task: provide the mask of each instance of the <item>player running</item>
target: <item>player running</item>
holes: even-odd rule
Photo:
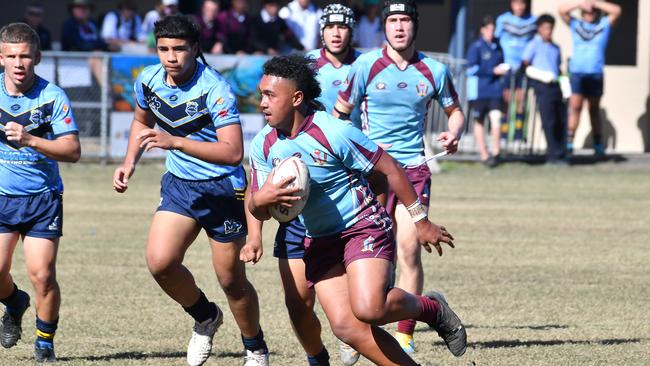
[[[394,339],[378,326],[403,319],[412,318],[428,323],[436,329],[454,355],[461,356],[466,348],[466,332],[460,321],[438,293],[432,298],[414,295],[390,285],[395,248],[390,219],[370,189],[365,176],[374,171],[385,175],[398,196],[407,204],[411,217],[417,228],[419,241],[430,251],[429,242],[442,254],[440,242],[453,246],[453,237],[444,229],[429,222],[425,210],[403,171],[393,159],[357,129],[336,119],[319,108],[315,100],[321,92],[310,60],[299,56],[275,57],[264,65],[264,75],[259,85],[262,96],[260,106],[268,124],[252,141],[250,156],[253,179],[251,189],[253,193],[247,208],[260,220],[269,220],[268,206],[278,204],[289,205],[301,197],[291,196],[300,188],[282,188],[294,178],[287,178],[276,184],[272,183],[273,167],[284,158],[297,155],[307,164],[311,177],[311,193],[302,214],[307,231],[304,258],[306,279],[314,288],[335,335],[378,365],[416,365]]]
[[[580,119],[581,112],[585,99],[587,100],[593,136],[594,154],[601,156],[605,154],[605,146],[602,139],[602,128],[600,112],[600,102],[603,92],[603,70],[605,62],[605,52],[612,26],[615,25],[621,14],[621,6],[603,1],[585,0],[567,2],[559,7],[560,17],[570,26],[573,43],[573,52],[569,62],[569,66],[572,94],[569,100],[568,138],[567,149],[570,154],[573,150],[573,141]],[[574,18],[570,14],[573,10],[581,8],[581,19]]]
[[[418,195],[419,201],[428,212],[431,173],[424,161],[424,134],[427,110],[433,99],[439,102],[448,117],[449,132],[442,132],[437,138],[448,153],[455,153],[465,120],[447,66],[416,51],[414,43],[417,34],[418,22],[417,8],[413,0],[387,0],[382,12],[386,37],[388,44],[385,48],[372,51],[360,56],[353,65],[349,75],[347,88],[339,94],[334,114],[347,119],[354,106],[361,105],[362,121],[362,130],[374,142],[385,149],[404,168]],[[394,192],[389,192],[385,206],[396,227],[397,257],[401,269],[398,287],[414,294],[422,294],[424,277],[420,255],[421,249],[416,228],[407,210],[408,204],[398,198]],[[415,352],[413,336],[416,321],[412,319],[399,322],[396,337],[407,352]]]
[[[166,165],[168,172],[163,175],[161,185],[161,200],[151,224],[146,251],[146,259],[149,270],[161,288],[196,321],[187,352],[188,365],[202,365],[210,355],[213,337],[223,320],[223,313],[215,303],[209,301],[197,286],[191,273],[182,263],[186,251],[203,228],[208,235],[214,269],[242,335],[242,341],[246,351],[245,366],[268,365],[268,351],[259,322],[259,306],[256,291],[246,277],[244,264],[239,259],[240,249],[244,242],[247,229],[244,208],[245,174],[241,162],[243,155],[242,131],[235,98],[227,82],[214,70],[196,60],[200,53],[198,47],[198,28],[188,17],[178,15],[166,17],[155,24],[154,32],[160,64],[145,68],[135,82],[137,104],[131,128],[127,153],[123,163],[114,173],[114,189],[120,193],[125,192],[142,152],[157,148],[168,150]],[[152,128],[157,124],[163,131]]]
[[[56,362],[53,340],[58,326],[61,297],[56,275],[56,260],[63,222],[62,198],[63,186],[56,161],[77,162],[80,156],[80,146],[77,129],[68,98],[63,90],[35,74],[35,66],[39,63],[41,55],[38,35],[25,23],[11,23],[0,29],[0,61],[5,71],[0,74],[2,89],[0,96],[0,301],[5,307],[0,329],[0,344],[6,348],[14,347],[22,334],[22,318],[30,303],[30,297],[14,283],[10,271],[14,251],[20,236],[23,240],[27,272],[35,292],[36,320],[36,337],[34,353],[36,362]]]

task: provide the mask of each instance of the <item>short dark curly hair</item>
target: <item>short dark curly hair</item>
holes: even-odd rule
[[[266,62],[263,66],[263,74],[266,75],[280,77],[285,79],[292,80],[295,84],[297,89],[303,92],[305,101],[308,103],[312,102],[321,95],[321,89],[318,81],[316,78],[317,73],[316,68],[316,62],[313,58],[309,58],[299,55],[290,55],[288,56],[276,56]]]
[[[169,15],[154,23],[154,36],[157,41],[160,38],[165,38],[182,39],[187,41],[191,44],[194,44],[198,43],[199,33],[199,27],[193,19],[186,15]]]

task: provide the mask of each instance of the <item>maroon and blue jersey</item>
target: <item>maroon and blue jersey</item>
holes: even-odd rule
[[[424,153],[424,136],[427,114],[430,103],[435,99],[445,111],[459,106],[458,98],[448,69],[445,65],[426,56],[417,51],[404,70],[399,69],[383,48],[363,54],[353,64],[349,75],[347,88],[339,93],[339,98],[345,102],[360,107],[361,113],[362,131],[374,142],[383,146],[399,162],[404,165],[420,164]]]
[[[21,146],[7,140],[4,130],[7,123],[15,122],[24,126],[25,131],[34,136],[52,140],[65,135],[78,133],[68,97],[62,89],[37,75],[34,84],[30,90],[19,96],[10,95],[5,88],[4,80],[5,74],[0,72],[0,83],[2,87],[0,94],[0,195],[9,196],[21,196],[32,195],[48,191],[63,192],[63,185],[60,176],[57,162],[49,158],[32,148]]]
[[[285,136],[278,130],[267,125],[257,134],[251,143],[249,156],[252,173],[252,191],[256,192],[263,185],[272,169],[282,160],[295,155],[303,160],[308,167],[311,177],[310,195],[301,214],[309,237],[320,237],[339,233],[379,209],[374,195],[369,188],[365,176],[370,173],[382,153],[382,149],[367,138],[361,131],[350,124],[344,123],[323,111],[317,111],[306,118],[295,137]]]
[[[347,57],[339,68],[336,68],[326,57],[324,48],[308,52],[306,56],[315,59],[318,70],[317,79],[321,87],[322,92],[320,97],[316,99],[323,104],[327,112],[332,114],[339,92],[347,87],[346,81],[352,64],[361,54],[358,50],[351,49]],[[357,128],[361,128],[360,113],[358,106],[356,106],[350,114],[350,120]]]

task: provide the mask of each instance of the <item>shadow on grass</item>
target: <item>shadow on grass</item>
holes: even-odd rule
[[[507,348],[518,347],[541,346],[572,345],[594,344],[597,345],[615,345],[633,343],[638,343],[642,340],[640,338],[622,339],[614,339],[590,340],[502,340],[478,342],[471,342],[469,347],[478,348]]]
[[[126,360],[166,359],[170,359],[179,358],[185,359],[186,355],[186,352],[144,352],[135,351],[131,352],[121,352],[113,354],[89,356],[57,357],[57,361],[90,361],[88,362],[99,361]],[[219,352],[221,353],[211,355],[211,357],[222,358],[243,358],[243,352]],[[274,352],[270,352],[271,356],[275,354]]]
[[[519,329],[540,330],[563,329],[568,329],[571,328],[567,325],[554,324],[538,325],[523,325],[501,326],[495,326],[477,325],[467,324],[466,327],[468,329],[474,328],[487,329]]]
[[[621,163],[628,160],[625,156],[618,154],[608,154],[603,156],[589,155],[571,155],[568,159],[569,165],[591,165],[608,162],[613,163]],[[523,163],[529,165],[542,165],[546,163],[546,156],[542,155],[506,155],[501,159],[501,163]]]

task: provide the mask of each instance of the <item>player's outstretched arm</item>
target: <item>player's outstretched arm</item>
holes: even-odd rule
[[[593,3],[593,7],[600,10],[604,13],[608,15],[610,25],[614,25],[620,17],[621,13],[622,13],[622,9],[620,5],[604,1],[596,1]]]
[[[77,134],[71,134],[62,136],[53,140],[49,140],[32,135],[25,130],[24,126],[15,122],[8,122],[5,126],[4,130],[7,140],[15,143],[21,146],[29,147],[35,150],[53,160],[67,162],[78,162],[81,152],[79,140]]]
[[[442,132],[437,136],[437,140],[441,143],[443,148],[450,154],[457,153],[459,141],[465,126],[465,117],[460,107],[458,106],[452,106],[452,107],[445,109],[445,111],[448,117],[448,131]]]
[[[129,138],[126,155],[122,164],[116,168],[113,178],[113,186],[115,191],[122,193],[128,189],[128,181],[134,172],[136,165],[142,154],[143,150],[140,146],[140,141],[137,137],[145,130],[153,128],[155,124],[151,112],[143,109],[136,104],[133,120],[130,129]]]
[[[240,251],[240,260],[246,263],[251,262],[255,264],[260,260],[263,254],[262,233],[263,221],[257,219],[251,212],[248,207],[252,195],[250,185],[245,192],[245,212],[248,230],[246,243]]]
[[[249,210],[256,219],[263,221],[270,219],[271,217],[267,209],[272,205],[278,204],[287,207],[292,207],[293,202],[300,200],[301,196],[293,196],[293,194],[301,190],[301,187],[283,188],[293,181],[296,177],[287,177],[276,183],[272,183],[274,174],[275,172],[272,170],[264,183],[257,192],[252,193],[248,206]]]
[[[442,248],[439,243],[445,243],[453,248],[453,236],[442,226],[435,225],[428,220],[425,206],[421,204],[413,187],[402,168],[398,164],[389,154],[383,153],[375,165],[372,171],[378,171],[386,176],[390,187],[395,193],[399,200],[405,204],[415,224],[418,236],[418,241],[425,249],[429,254],[432,250],[430,244],[434,246],[439,254],[442,255]]]
[[[571,0],[559,5],[558,12],[563,21],[568,25],[571,19],[570,13],[574,10],[579,8],[584,7],[587,1],[583,0]]]

